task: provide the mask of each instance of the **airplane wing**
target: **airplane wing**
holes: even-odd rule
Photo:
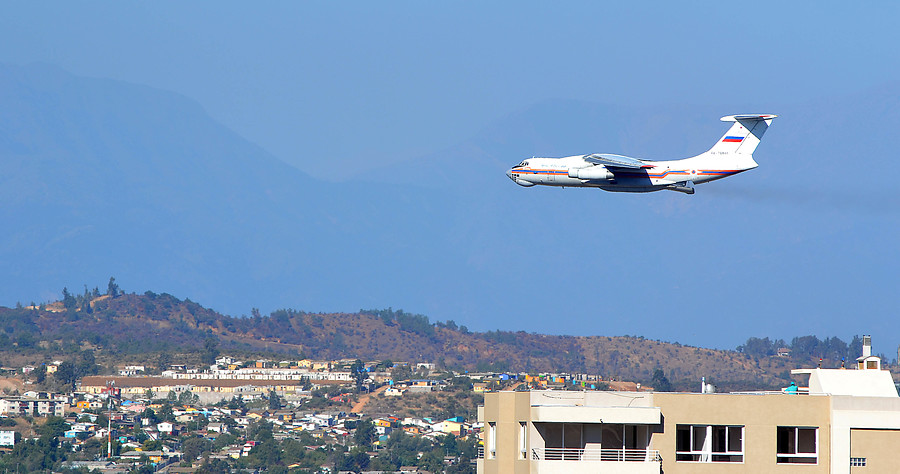
[[[647,164],[637,159],[625,156],[612,154],[592,154],[590,155],[586,155],[582,158],[588,162],[614,168],[638,169],[649,168],[653,168],[653,165]]]

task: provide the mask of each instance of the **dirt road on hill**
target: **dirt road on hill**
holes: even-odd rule
[[[362,413],[363,409],[369,400],[371,396],[375,395],[379,395],[385,391],[389,386],[385,384],[385,386],[380,387],[373,392],[360,397],[358,402],[351,408],[351,413]]]

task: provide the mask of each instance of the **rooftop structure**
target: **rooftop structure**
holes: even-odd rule
[[[867,466],[871,472],[892,472],[895,468],[894,450],[900,445],[900,399],[889,371],[881,370],[880,359],[871,355],[870,339],[856,369],[803,369],[792,371],[796,375],[809,374],[809,386],[774,392],[720,393],[695,393],[564,391],[501,392],[485,393],[485,405],[479,409],[479,421],[484,423],[484,447],[478,460],[478,473],[567,473],[607,472],[624,474],[698,472],[762,472],[847,473],[853,467]]]

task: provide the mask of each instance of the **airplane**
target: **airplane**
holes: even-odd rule
[[[506,172],[507,176],[518,185],[528,187],[539,185],[567,187],[595,187],[606,191],[639,193],[668,190],[694,195],[694,185],[724,178],[758,167],[752,156],[766,130],[777,115],[767,114],[746,114],[721,117],[721,121],[734,123],[721,139],[709,150],[697,156],[678,160],[654,161],[613,154],[599,153],[558,158],[528,158]]]

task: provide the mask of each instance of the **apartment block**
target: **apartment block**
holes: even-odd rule
[[[32,416],[64,416],[66,404],[64,400],[40,398],[20,397],[4,397],[0,399],[0,415],[13,417]]]
[[[774,392],[696,393],[568,391],[486,392],[484,405],[479,411],[479,421],[484,423],[484,444],[477,463],[479,473],[588,473],[637,474],[798,472],[805,473],[892,472],[896,469],[895,451],[900,445],[900,399],[890,374],[867,354],[859,369],[800,369],[792,373],[809,376],[808,386]]]

